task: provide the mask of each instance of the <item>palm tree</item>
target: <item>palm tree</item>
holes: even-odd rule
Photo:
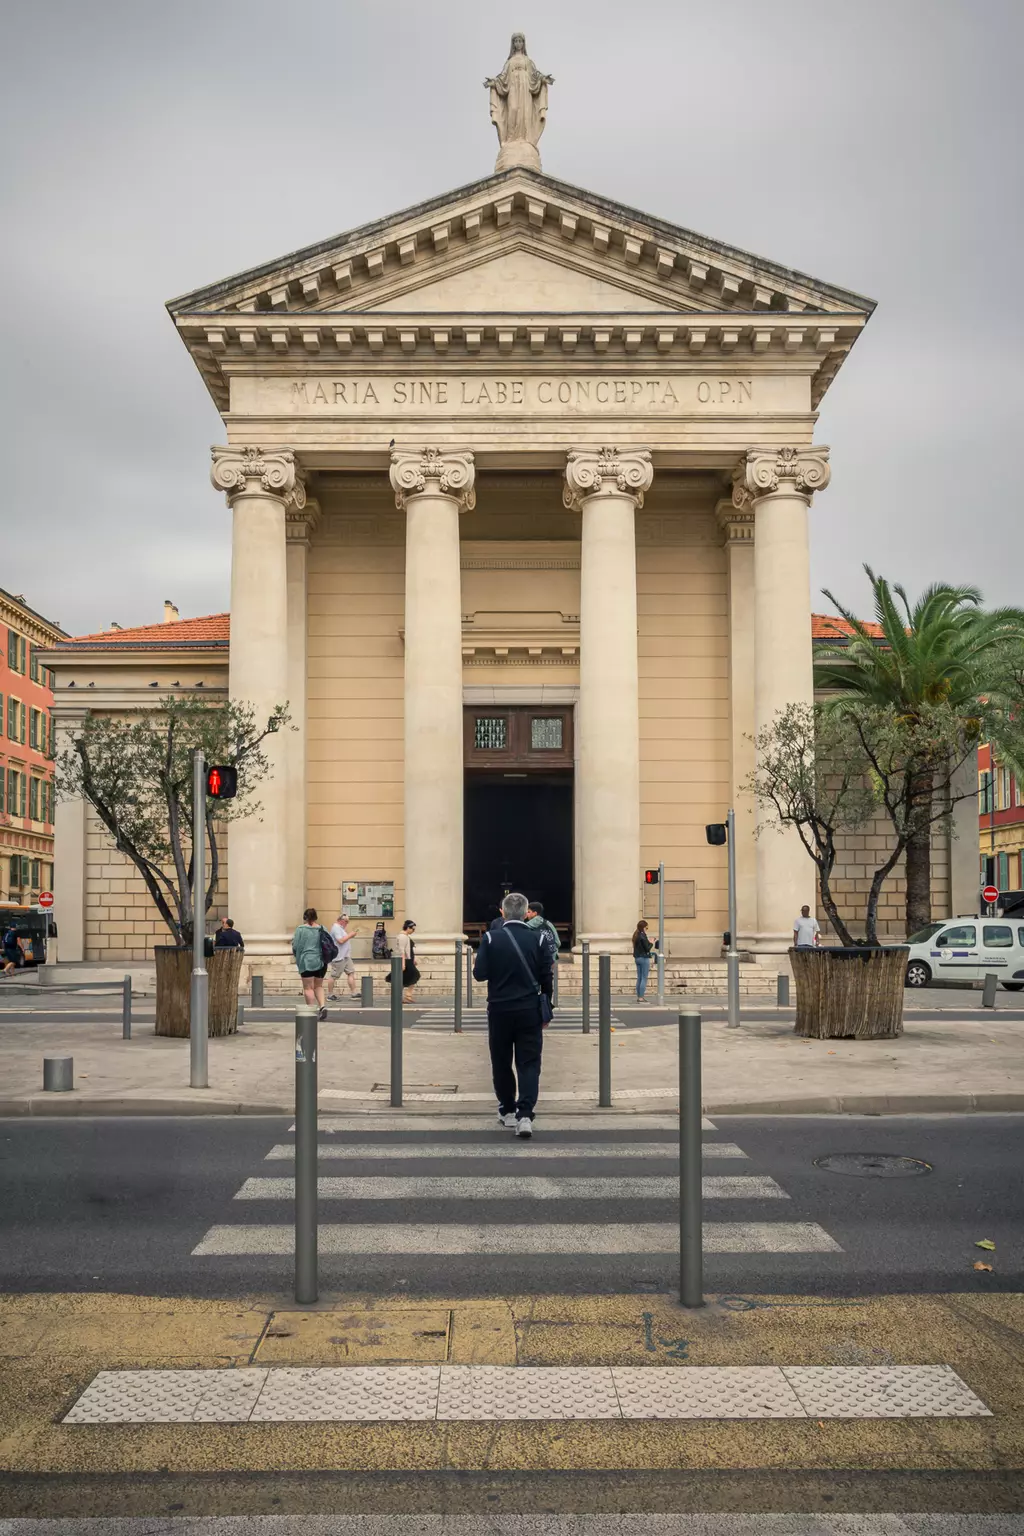
[[[873,590],[875,623],[869,627],[843,606],[827,588],[823,593],[851,627],[848,641],[819,647],[815,671],[816,686],[836,693],[840,704],[852,694],[875,706],[891,708],[915,723],[922,709],[941,704],[963,715],[965,722],[977,719],[983,711],[982,700],[993,688],[997,662],[1008,643],[1024,638],[1024,610],[1008,607],[984,611],[981,592],[973,586],[930,585],[913,606],[903,586],[893,585],[864,565]],[[932,816],[922,814],[920,829],[914,833],[906,849],[906,928],[911,935],[931,920],[930,829]],[[913,797],[920,806],[931,811],[936,764],[923,758],[913,780]]]

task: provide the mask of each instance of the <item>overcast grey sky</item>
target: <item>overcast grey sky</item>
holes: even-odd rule
[[[0,582],[75,632],[158,620],[167,596],[188,616],[228,606],[229,512],[208,483],[208,445],[224,437],[217,413],[162,307],[166,299],[491,173],[496,148],[482,79],[502,67],[512,29],[525,29],[532,58],[556,77],[542,156],[549,174],[876,298],[879,308],[825,400],[817,439],[832,446],[833,482],[813,510],[813,592],[827,584],[853,605],[865,603],[864,559],[915,590],[932,578],[977,582],[991,601],[1022,601],[1022,531],[1016,463],[1022,418],[1020,256],[1024,0],[633,0],[401,0],[361,5],[348,0],[2,0],[5,46],[0,258],[5,476]]]

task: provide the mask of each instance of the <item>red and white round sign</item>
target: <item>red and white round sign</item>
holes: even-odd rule
[[[51,909],[54,904],[54,897],[52,892],[48,891],[40,892],[38,899],[38,906],[44,909]]]
[[[982,898],[987,904],[993,904],[998,900],[999,892],[995,886],[991,885],[986,885],[981,892]]]

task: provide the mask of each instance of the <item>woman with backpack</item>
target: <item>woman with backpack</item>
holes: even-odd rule
[[[320,1023],[328,1019],[324,995],[324,979],[328,964],[337,954],[337,945],[319,922],[317,911],[311,907],[304,910],[302,923],[296,928],[292,942],[292,950],[302,981],[304,998],[307,1005],[318,1007]]]

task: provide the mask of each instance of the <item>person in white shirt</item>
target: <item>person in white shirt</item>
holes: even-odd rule
[[[338,947],[338,954],[329,967],[330,977],[328,995],[328,1000],[335,1000],[335,988],[338,980],[344,973],[346,977],[349,994],[354,996],[358,987],[355,967],[351,957],[351,935],[348,930],[346,917],[341,914],[331,928],[331,935]]]
[[[816,947],[820,941],[820,928],[817,920],[810,915],[810,909],[808,905],[804,905],[801,909],[801,915],[794,921],[793,936],[793,947]]]

